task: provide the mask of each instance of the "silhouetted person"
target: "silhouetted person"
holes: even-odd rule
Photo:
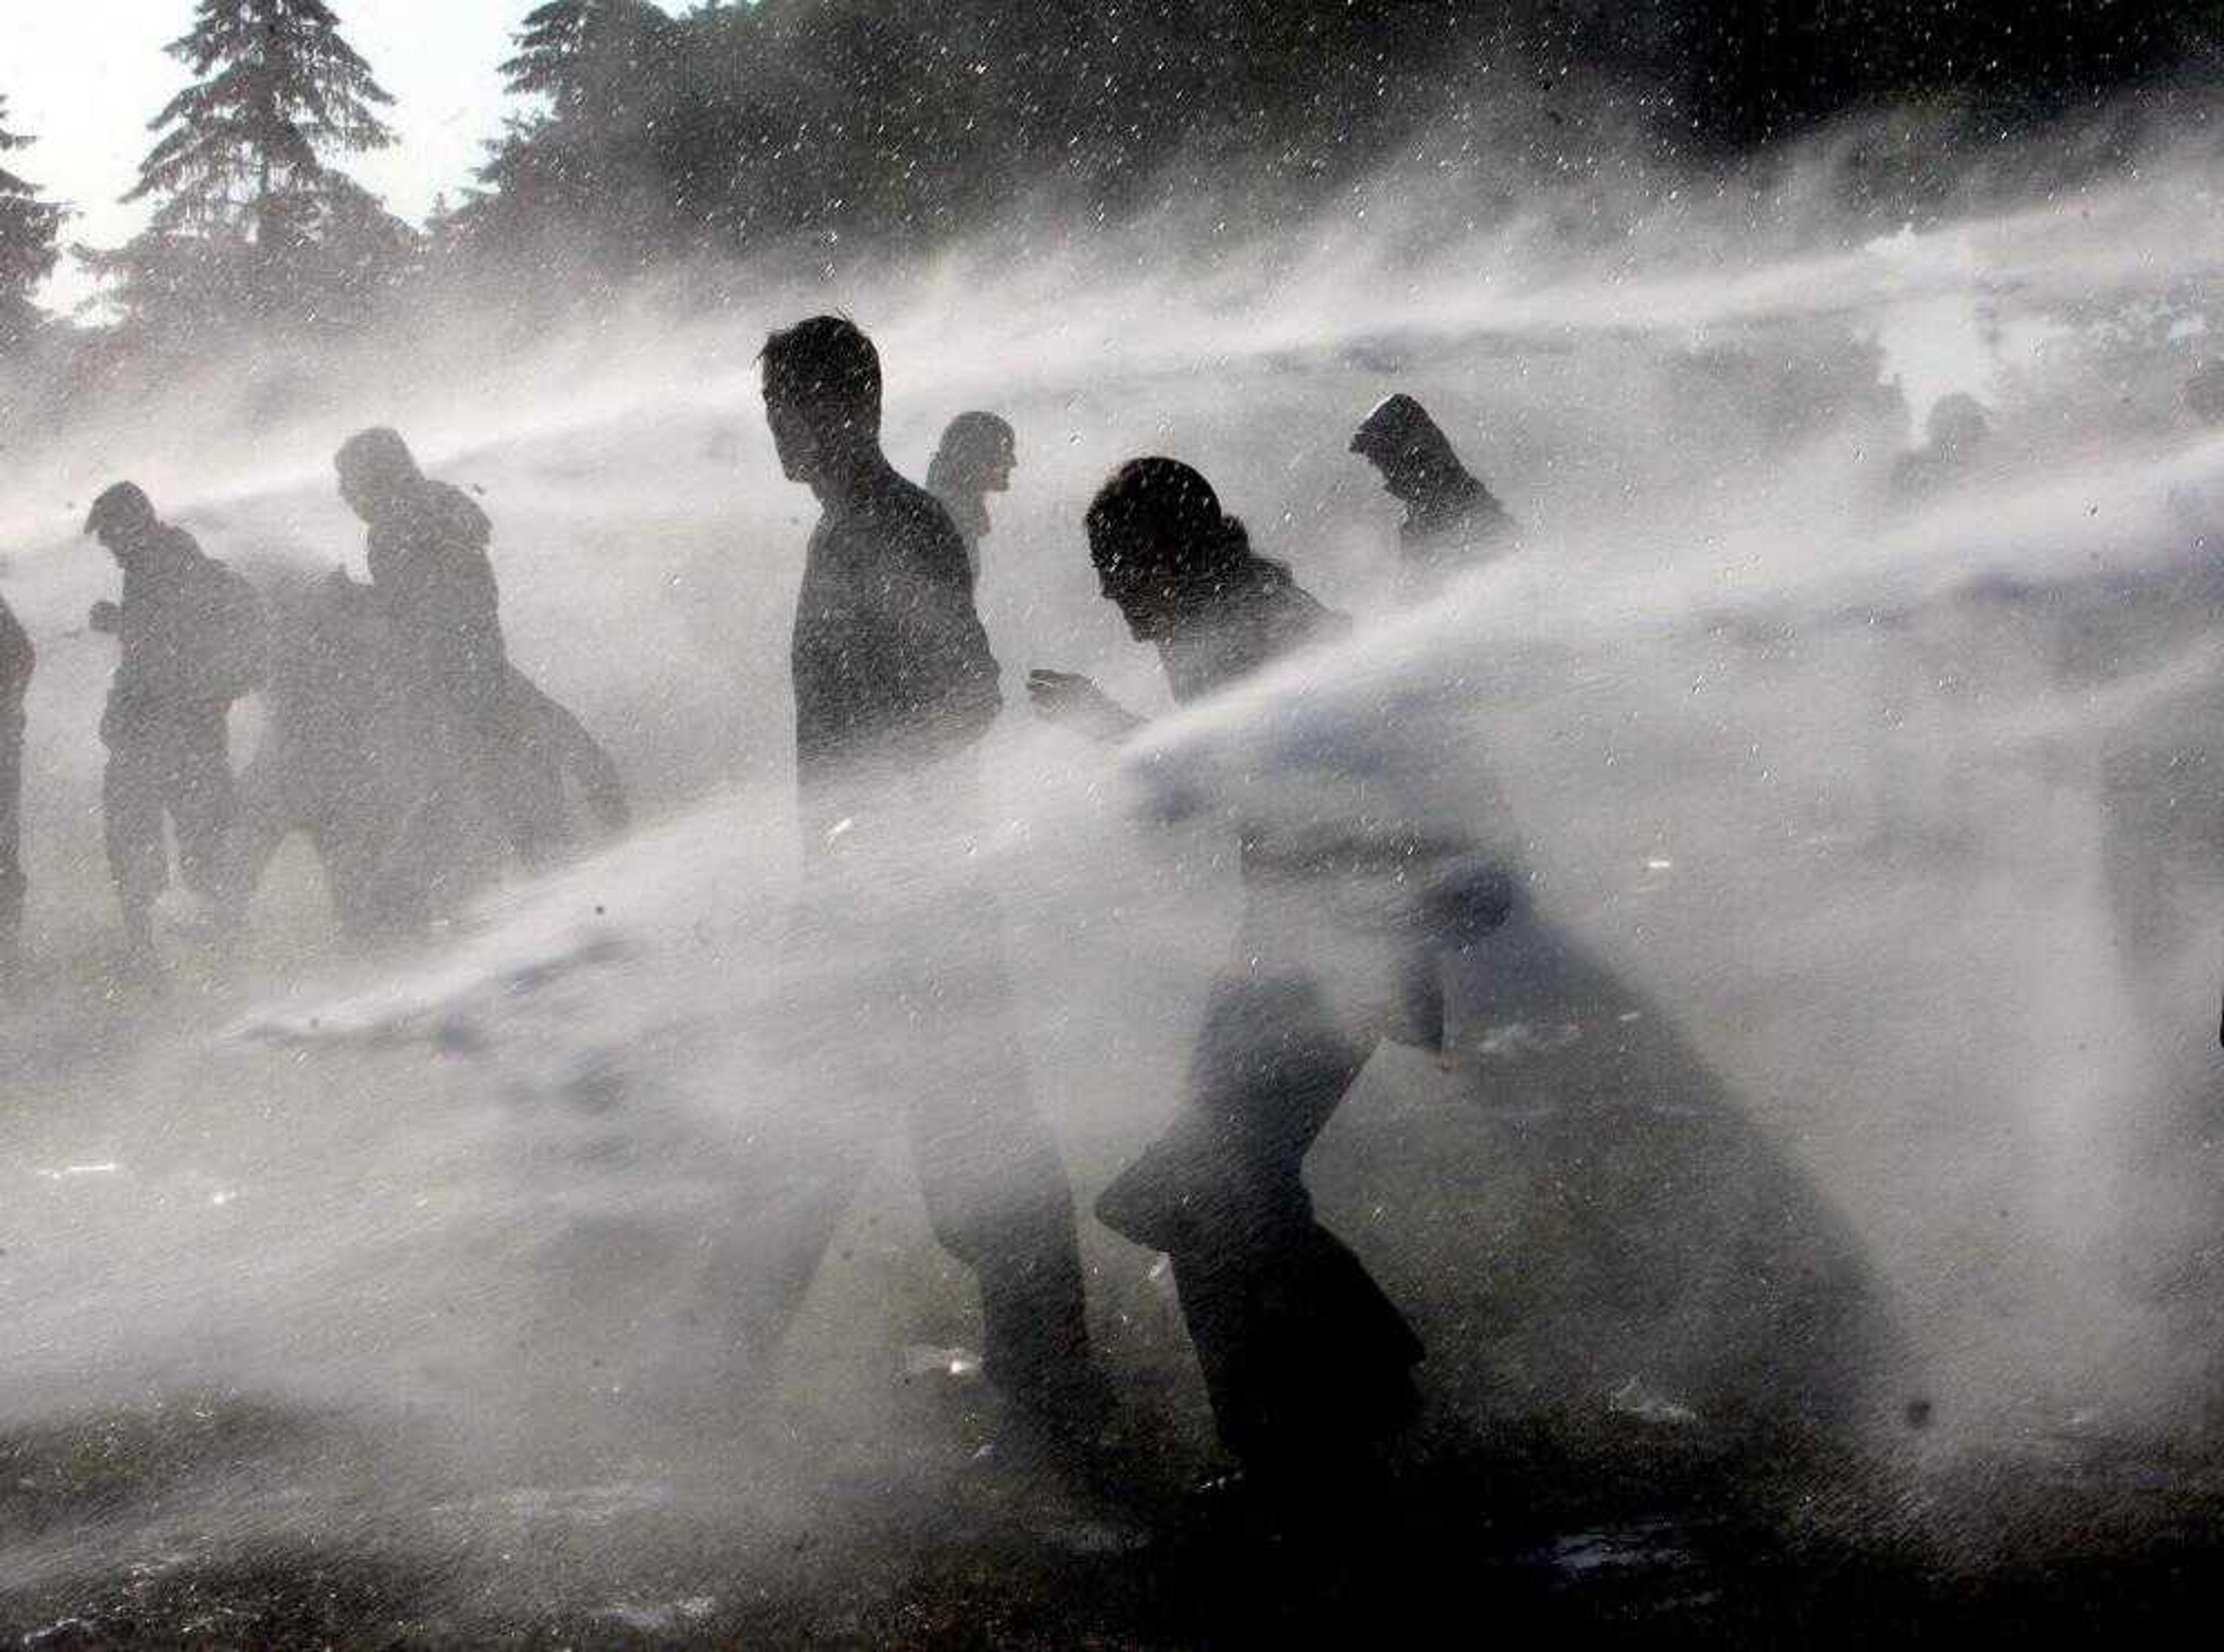
[[[1442,430],[1413,397],[1397,393],[1370,412],[1352,438],[1349,450],[1367,459],[1381,475],[1385,491],[1407,507],[1401,529],[1401,583],[1417,594],[1436,580],[1478,566],[1507,549],[1516,530],[1513,519],[1486,486],[1463,466]]]
[[[22,962],[21,934],[28,886],[21,861],[21,812],[25,698],[36,661],[34,646],[3,597],[0,599],[0,994],[13,990]]]
[[[1253,1476],[1274,1491],[1345,1484],[1413,1411],[1419,1342],[1356,1258],[1316,1220],[1302,1174],[1305,1157],[1383,1036],[1440,1046],[1444,1009],[1437,961],[1503,919],[1506,881],[1488,871],[1445,875],[1461,849],[1366,821],[1349,777],[1311,769],[1289,778],[1297,810],[1251,814],[1238,827],[1248,906],[1233,962],[1212,987],[1185,1107],[1166,1134],[1103,1193],[1096,1214],[1114,1232],[1168,1256],[1223,1437]],[[1259,556],[1199,473],[1170,458],[1142,458],[1121,466],[1095,498],[1085,523],[1103,595],[1120,608],[1135,640],[1155,646],[1177,703],[1199,699],[1302,649],[1343,638],[1349,626],[1298,587],[1283,565]],[[1039,715],[1102,741],[1119,741],[1145,726],[1083,677],[1037,670],[1028,685]],[[1368,880],[1396,892],[1385,905],[1344,899]]]
[[[553,765],[534,748],[537,732],[520,722],[510,680],[496,579],[488,552],[493,526],[483,510],[458,489],[423,476],[401,436],[382,427],[359,432],[341,447],[335,462],[341,495],[367,526],[368,570],[408,663],[411,681],[426,692],[461,783],[523,865],[534,869],[552,861],[569,841]],[[441,836],[452,829],[463,799],[455,796],[424,815],[424,850],[437,854]]]
[[[761,356],[766,412],[785,475],[812,488],[822,509],[806,552],[792,644],[799,798],[813,913],[825,943],[852,949],[867,964],[839,988],[875,1013],[820,1056],[837,1069],[827,1082],[907,1121],[935,1234],[975,1274],[982,1300],[985,1374],[1056,1429],[1091,1429],[1100,1422],[1106,1392],[1090,1358],[1072,1200],[1054,1143],[1026,1094],[995,903],[951,857],[978,823],[974,748],[1001,709],[998,668],[975,609],[962,541],[940,504],[893,470],[881,447],[881,372],[872,343],[846,319],[820,316],[771,336]],[[787,1240],[797,1247],[787,1273],[801,1289],[870,1159],[822,1163]],[[793,1301],[777,1305],[777,1336]]]
[[[266,638],[260,605],[247,581],[205,554],[189,533],[160,520],[145,493],[124,482],[105,490],[93,505],[85,528],[112,554],[123,573],[121,602],[95,603],[91,625],[119,639],[120,653],[99,732],[109,752],[103,791],[105,842],[133,962],[152,965],[151,907],[170,877],[163,828],[166,815],[176,835],[180,880],[194,893],[215,900],[219,854],[235,807],[234,779],[228,760],[229,706],[259,684],[266,668]]]
[[[268,583],[277,636],[262,734],[239,777],[237,817],[227,846],[224,885],[228,922],[241,926],[269,862],[286,837],[299,830],[310,838],[342,931],[354,936],[414,930],[428,921],[434,867],[420,854],[395,854],[414,812],[441,795],[447,779],[433,716],[411,684],[412,662],[374,589],[337,571],[311,583],[288,573]]]
[[[980,572],[980,542],[992,531],[987,495],[1008,491],[1016,463],[1015,436],[1011,425],[996,414],[976,411],[959,413],[946,428],[928,468],[926,487],[941,501],[964,542],[969,569],[976,581]]]
[[[1913,499],[1936,493],[1964,480],[1990,443],[1990,423],[1982,404],[1968,393],[1956,392],[1940,398],[1932,407],[1926,421],[1926,445],[1902,455],[1893,467],[1893,488],[1904,497]]]
[[[455,845],[435,863],[419,852],[423,835],[412,829],[420,810],[438,809],[452,779],[424,697],[409,690],[410,657],[377,590],[338,571],[311,581],[287,571],[269,582],[278,633],[262,738],[239,776],[239,810],[228,849],[224,884],[230,919],[240,925],[272,855],[297,830],[311,840],[342,931],[357,939],[422,929],[455,871]],[[609,757],[572,715],[511,666],[504,668],[511,717],[529,735],[519,755],[548,762],[578,787],[590,811],[605,831],[622,830],[630,816],[622,782]]]

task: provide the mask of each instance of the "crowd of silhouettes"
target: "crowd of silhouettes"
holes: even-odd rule
[[[975,603],[992,496],[1008,490],[1019,458],[1011,423],[979,410],[949,423],[921,488],[896,472],[881,445],[881,367],[871,340],[845,318],[820,316],[773,334],[761,354],[765,413],[782,472],[817,496],[791,640],[797,779],[806,874],[793,915],[798,945],[860,961],[832,990],[964,1031],[910,1048],[898,1068],[867,1041],[823,1037],[812,1053],[822,1081],[908,1139],[934,1232],[978,1288],[985,1374],[1068,1461],[1086,1468],[1119,1409],[1090,1343],[1075,1201],[1055,1140],[1028,1090],[994,892],[951,869],[981,829],[976,747],[1004,709],[998,665]],[[463,490],[426,475],[400,433],[379,427],[351,437],[334,458],[338,493],[364,526],[366,575],[280,573],[251,585],[125,482],[102,491],[84,526],[119,565],[122,588],[90,620],[118,649],[104,715],[104,834],[122,919],[125,978],[160,984],[155,903],[174,877],[200,899],[221,957],[237,958],[262,874],[287,835],[308,836],[341,930],[355,938],[420,936],[492,871],[473,841],[530,872],[572,848],[572,791],[606,830],[626,823],[625,791],[606,752],[509,659],[486,512]],[[1248,899],[1235,961],[1211,987],[1186,1105],[1098,1205],[1111,1229],[1167,1254],[1223,1437],[1260,1485],[1349,1484],[1412,1409],[1417,1338],[1351,1252],[1313,1218],[1304,1157],[1379,1039],[1441,1037],[1436,966],[1502,917],[1504,880],[1476,877],[1456,847],[1401,837],[1356,802],[1297,834],[1232,816]],[[1155,456],[1123,463],[1087,508],[1087,546],[1103,592],[1159,658],[1176,703],[1190,703],[1349,627],[1253,545],[1195,469]],[[1417,401],[1399,394],[1368,413],[1350,442],[1406,509],[1399,583],[1411,591],[1507,549],[1513,522]],[[881,1133],[869,1130],[799,1184],[749,1333],[776,1345],[868,1169]],[[0,963],[17,976],[23,891],[19,818],[23,696],[35,663],[28,637],[0,606]],[[1037,714],[1097,741],[1122,742],[1146,726],[1082,675],[1037,667],[1026,685]],[[259,691],[267,710],[257,749],[236,774],[228,742],[231,708]],[[1365,919],[1341,886],[1389,873],[1404,892]]]
[[[846,318],[819,315],[772,334],[761,354],[764,413],[782,473],[816,496],[790,640],[803,877],[790,917],[797,954],[846,962],[791,1018],[817,1081],[870,1122],[799,1173],[759,1271],[768,1283],[736,1313],[757,1354],[778,1345],[885,1137],[906,1135],[935,1237],[970,1273],[981,1304],[984,1373],[1071,1467],[1094,1472],[1122,1409],[1091,1345],[1073,1186],[1027,1080],[995,892],[970,870],[982,824],[977,750],[1005,709],[1001,670],[976,604],[993,496],[1008,491],[1019,457],[1013,425],[978,409],[949,422],[920,487],[897,472],[881,445],[882,369],[872,341]],[[341,930],[358,939],[420,937],[507,862],[536,872],[577,847],[572,796],[605,833],[627,824],[626,790],[607,751],[509,657],[486,512],[464,490],[426,475],[400,433],[379,427],[351,437],[334,457],[337,492],[365,526],[364,572],[282,573],[252,585],[123,481],[99,493],[83,526],[118,565],[122,587],[89,620],[117,649],[99,735],[104,843],[121,916],[124,979],[160,984],[155,901],[174,878],[202,899],[222,957],[237,958],[263,873],[287,835],[309,837]],[[1460,834],[1399,821],[1359,767],[1332,763],[1289,777],[1305,807],[1279,814],[1254,785],[1204,800],[1235,848],[1245,901],[1231,955],[1208,987],[1185,1093],[1168,1125],[1103,1191],[1094,1214],[1111,1232],[1166,1256],[1221,1437],[1253,1485],[1279,1504],[1324,1506],[1368,1485],[1414,1409],[1421,1342],[1399,1307],[1312,1208],[1306,1156],[1382,1042],[1442,1050],[1448,962],[1484,943],[1514,911],[1515,879]],[[1181,460],[1143,455],[1118,465],[1085,508],[1085,547],[1098,587],[1185,707],[1349,632]],[[1405,602],[1516,548],[1520,527],[1418,400],[1396,393],[1364,414],[1348,442],[1406,511],[1384,583]],[[0,602],[0,984],[22,976],[22,709],[35,654],[17,617]],[[1024,679],[1036,716],[1092,742],[1124,747],[1150,726],[1082,673],[1036,665]],[[1909,497],[1955,485],[1988,434],[1980,406],[1949,396],[1892,481]],[[900,1055],[839,1031],[858,1001],[890,1008],[917,1032]],[[267,711],[257,750],[236,775],[228,743],[231,709],[259,692]],[[1189,778],[1149,765],[1172,817],[1197,811]]]
[[[909,858],[945,857],[976,824],[972,753],[1001,709],[1000,673],[974,602],[989,495],[1006,489],[1017,459],[1013,427],[990,413],[963,413],[941,438],[925,492],[895,474],[881,447],[881,369],[871,342],[849,321],[819,316],[774,336],[762,356],[766,412],[784,471],[820,501],[797,604],[793,657],[799,782],[817,919],[805,934],[822,948],[833,924],[886,969],[873,995],[962,1027],[967,1047],[941,1062],[850,1073],[892,1123],[907,1115],[934,1231],[981,1286],[986,1372],[1086,1466],[1114,1409],[1089,1346],[1068,1180],[1007,1051],[981,1032],[1010,1023],[994,900],[964,889],[925,924],[885,923]],[[1211,988],[1189,1095],[1174,1124],[1103,1196],[1096,1214],[1117,1233],[1167,1255],[1221,1434],[1255,1486],[1286,1502],[1363,1483],[1414,1408],[1419,1340],[1354,1253],[1315,1219],[1302,1174],[1305,1155],[1381,1038],[1434,1044],[1444,1032],[1439,964],[1503,919],[1511,884],[1456,845],[1387,825],[1355,794],[1294,829],[1233,818],[1248,901],[1235,959]],[[1088,507],[1087,545],[1102,591],[1160,659],[1176,703],[1191,703],[1350,627],[1253,545],[1195,469],[1148,456],[1122,464]],[[1400,395],[1373,413],[1353,441],[1408,510],[1405,558],[1417,585],[1506,549],[1512,522],[1416,401]],[[1099,741],[1124,742],[1146,725],[1080,674],[1039,666],[1027,678],[1037,714]],[[857,1172],[821,1189],[804,1257],[780,1275],[806,1279]],[[1354,902],[1355,881],[1397,894]]]
[[[107,755],[102,779],[102,836],[122,922],[122,980],[160,987],[156,903],[174,880],[199,901],[198,925],[236,960],[261,880],[281,842],[297,831],[311,840],[341,930],[357,938],[419,936],[470,897],[504,854],[528,870],[547,867],[574,842],[570,799],[574,790],[603,833],[622,829],[630,813],[618,766],[575,716],[531,681],[507,657],[490,556],[491,521],[463,491],[424,476],[399,434],[375,428],[351,437],[335,458],[338,493],[366,525],[366,583],[340,570],[315,580],[282,573],[258,587],[161,515],[142,488],[120,481],[98,494],[83,526],[117,564],[121,590],[92,606],[89,631],[114,640],[117,658],[97,732]],[[0,983],[13,995],[22,988],[26,873],[22,847],[24,703],[36,655],[16,615],[0,601]],[[229,741],[231,708],[259,691],[268,714],[254,758],[235,772]]]

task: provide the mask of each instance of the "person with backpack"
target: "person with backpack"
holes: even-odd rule
[[[485,512],[461,489],[424,475],[403,438],[393,430],[377,426],[350,437],[334,457],[341,498],[366,526],[366,560],[371,584],[393,628],[412,681],[420,686],[458,783],[420,814],[410,834],[411,853],[439,857],[466,799],[474,799],[511,852],[528,870],[540,870],[571,848],[559,766],[547,748],[543,728],[515,690],[490,550],[494,527]]]
[[[247,580],[204,552],[190,533],[160,520],[147,494],[128,481],[111,487],[96,500],[85,526],[123,571],[121,601],[94,603],[92,628],[117,638],[120,652],[99,733],[109,753],[103,786],[104,842],[123,916],[129,963],[142,971],[155,965],[151,908],[170,878],[164,817],[176,832],[180,880],[192,892],[213,901],[224,838],[237,805],[227,741],[229,708],[262,682],[268,640],[261,605]]]

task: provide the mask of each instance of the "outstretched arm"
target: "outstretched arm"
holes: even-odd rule
[[[1030,672],[1026,686],[1034,711],[1041,719],[1105,744],[1120,745],[1147,726],[1148,720],[1127,710],[1085,676],[1037,667]]]

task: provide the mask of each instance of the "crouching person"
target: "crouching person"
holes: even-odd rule
[[[1456,835],[1401,824],[1369,801],[1365,753],[1302,748],[1263,762],[1153,762],[1147,767],[1163,813],[1208,809],[1231,820],[1237,839],[1247,904],[1235,955],[1211,987],[1184,1106],[1173,1123],[1101,1196],[1096,1214],[1117,1233],[1167,1255],[1223,1441],[1242,1463],[1247,1481],[1282,1510],[1349,1517],[1347,1494],[1378,1473],[1384,1449],[1416,1411],[1419,1340],[1356,1256],[1317,1219],[1303,1172],[1306,1155],[1382,1039],[1441,1048],[1444,1020],[1440,963],[1503,922],[1513,894],[1509,880]],[[1155,646],[1178,704],[1202,699],[1303,651],[1343,640],[1349,626],[1298,587],[1286,566],[1260,556],[1200,474],[1172,459],[1145,458],[1127,463],[1103,487],[1085,520],[1102,591],[1121,609],[1135,640]],[[1146,726],[1081,676],[1037,670],[1028,683],[1039,714],[1105,742],[1128,743]]]

